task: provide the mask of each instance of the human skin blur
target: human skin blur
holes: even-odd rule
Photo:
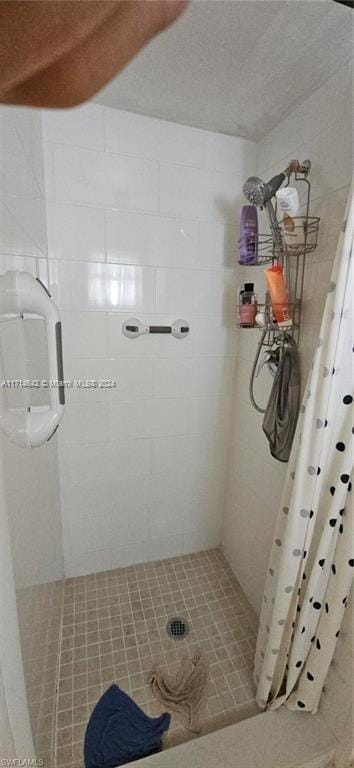
[[[60,108],[73,107],[91,98],[129,62],[148,42],[174,22],[183,12],[189,4],[189,0],[0,0],[0,102],[6,104]]]

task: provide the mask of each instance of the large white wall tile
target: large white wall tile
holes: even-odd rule
[[[15,223],[15,238],[17,235],[18,241],[14,243],[14,250],[9,252],[21,253],[24,255],[33,255],[41,257],[46,256],[47,252],[46,221],[45,208],[43,199],[39,198],[15,197],[8,197],[4,199],[4,204],[12,218],[12,228]]]
[[[175,557],[182,554],[183,550],[183,536],[175,535],[165,537],[151,538],[141,544],[141,548],[142,562],[150,561],[154,561],[167,558]]]
[[[49,285],[62,313],[65,379],[116,379],[117,388],[68,388],[66,413],[59,434],[66,567],[69,574],[89,573],[89,554],[98,570],[174,555],[219,543],[224,484],[225,450],[229,420],[235,346],[233,323],[235,298],[234,267],[243,176],[253,171],[253,146],[248,142],[120,111],[91,106],[68,112],[68,119],[55,113],[44,115],[45,163],[49,229]],[[179,341],[169,335],[150,335],[128,340],[122,333],[122,322],[132,316],[150,325],[170,325],[179,317],[191,323],[188,338]],[[169,488],[169,476],[178,473],[175,504]],[[186,495],[177,510],[178,485]],[[169,513],[164,514],[164,494],[169,497]],[[94,536],[95,526],[100,528],[99,538]],[[77,489],[85,488],[82,499]]]
[[[99,480],[113,479],[117,476],[133,475],[137,478],[142,474],[150,474],[151,464],[151,441],[147,439],[130,440],[126,439],[117,440],[109,442],[90,444],[86,443],[66,444],[60,448],[60,462],[63,484],[80,485],[85,484],[87,478],[93,477]]]
[[[193,326],[194,344],[193,349],[195,355],[200,356],[226,357],[230,356],[235,357],[237,349],[238,334],[236,327],[230,323],[227,325],[222,324],[222,319],[219,315],[213,318],[205,317],[197,317],[193,322]]]
[[[242,189],[243,177],[238,175],[202,170],[190,167],[185,167],[163,162],[160,167],[159,196],[159,209],[162,214],[206,221],[211,219],[226,223],[232,224],[235,211],[243,201],[242,196]]]
[[[218,316],[223,321],[231,317],[234,318],[235,288],[235,282],[234,273],[227,271],[210,272],[205,270],[204,272],[194,273],[193,277],[196,291],[195,314],[199,315]]]
[[[191,267],[198,264],[197,231],[197,222],[178,220],[165,217],[143,214],[120,212],[106,212],[107,249],[107,261],[152,266]]]
[[[174,535],[174,536],[163,537],[151,539],[150,538],[135,544],[130,544],[123,547],[117,547],[112,549],[110,553],[111,561],[111,568],[117,568],[126,567],[133,564],[164,559],[177,556],[183,554],[183,536]]]
[[[154,161],[110,154],[68,146],[55,145],[53,149],[53,157],[55,180],[55,192],[57,201],[65,203],[80,203],[99,207],[153,211],[157,211],[158,175],[158,166]]]
[[[162,399],[141,400],[118,403],[109,403],[109,432],[111,440],[144,437],[153,437],[184,434],[188,433],[190,416],[190,403],[188,399],[182,398],[160,398]]]
[[[48,256],[53,259],[105,261],[105,234],[104,211],[79,206],[61,205],[53,203],[47,203],[47,225],[49,249]]]
[[[155,308],[156,278],[155,270],[131,265],[117,265],[92,262],[74,262],[51,260],[50,265],[51,289],[62,310],[108,310],[132,313],[141,312],[153,312]]]
[[[27,271],[31,274],[36,277],[37,275],[37,264],[35,258],[11,255],[0,253],[0,274],[2,274],[9,270],[20,270]]]
[[[161,313],[171,313],[176,316],[188,320],[190,315],[194,314],[197,294],[197,287],[198,277],[200,273],[186,270],[159,269],[157,272],[157,311]]]
[[[55,200],[55,187],[54,170],[53,153],[54,145],[51,143],[43,140],[42,146],[44,169],[45,197],[46,204],[47,202]]]
[[[203,147],[204,131],[174,123],[114,109],[105,109],[106,151],[163,161],[167,161],[181,164],[201,167],[203,159]]]
[[[116,566],[112,565],[110,550],[108,549],[92,551],[81,554],[77,554],[72,557],[68,553],[65,559],[65,568],[66,578],[74,578],[80,576],[88,575],[93,573],[104,572]]]
[[[38,726],[38,694],[40,683],[48,674],[48,658],[51,668],[56,666],[61,626],[60,606],[62,581],[64,573],[57,447],[57,437],[35,450],[27,450],[9,441],[3,433],[0,440],[5,512],[9,525],[12,565],[8,576],[15,579],[16,601],[12,608],[18,619],[21,646],[20,653],[26,685],[25,696],[30,703],[29,712],[36,754],[42,750],[37,740]],[[47,251],[41,128],[39,111],[0,106],[0,274],[8,270],[22,270],[43,278]],[[26,378],[42,377],[47,361],[43,321],[26,319],[1,324],[0,352],[1,364],[9,374],[6,378]],[[22,398],[21,406],[33,404],[48,393],[28,389],[13,393]],[[55,700],[55,680],[50,683],[49,676],[45,694],[49,702]],[[49,740],[54,734],[54,720],[48,707],[46,726]],[[9,406],[13,399],[10,391]]]
[[[86,104],[86,105],[67,110],[42,110],[42,127],[44,140],[56,143],[72,145],[103,150],[104,148],[104,119],[103,115],[104,111],[103,107],[93,104]]]
[[[170,397],[223,395],[231,394],[231,387],[233,371],[233,361],[229,359],[206,357],[203,358],[159,360],[155,362],[153,391],[155,397]]]
[[[256,169],[256,145],[254,142],[242,139],[237,137],[224,135],[219,133],[205,132],[204,145],[204,167],[210,170],[215,171],[238,174],[244,177],[252,175]]]
[[[149,359],[137,359],[133,358],[122,360],[83,358],[68,358],[65,367],[65,378],[70,381],[87,382],[87,386],[80,387],[76,386],[68,389],[66,399],[68,403],[75,402],[103,402],[114,399],[126,400],[128,398],[151,398],[153,388],[153,361]]]
[[[152,478],[151,495],[151,537],[169,535],[173,532],[179,533],[187,533],[199,530],[221,527],[224,486],[224,472],[222,468],[216,467],[206,473],[174,472],[169,472],[157,474]]]
[[[192,396],[196,397],[201,396],[226,396],[232,394],[232,384],[234,369],[234,360],[231,358],[221,358],[205,357],[201,359],[195,357],[193,362],[192,383]]]
[[[238,257],[239,221],[239,211],[234,212],[234,218],[230,218],[230,226],[225,226],[216,222],[199,222],[198,251],[198,268],[204,268],[215,269],[234,268],[235,262]]]
[[[166,360],[162,359],[155,361],[154,368],[153,393],[155,397],[187,397],[192,394],[192,381],[194,365],[194,360],[190,358],[184,359],[170,359]]]
[[[62,491],[63,514],[70,521],[71,549],[72,554],[110,548],[114,541],[117,546],[142,541],[149,537],[149,514],[146,504],[148,497],[149,477],[141,475],[138,484],[134,476],[118,476],[97,481],[93,476],[86,478],[86,484],[67,486]],[[99,525],[97,525],[97,513],[99,517]]]
[[[108,428],[109,424],[108,415],[108,406],[104,403],[95,403],[89,404],[74,403],[66,405],[64,416],[60,425],[60,441],[63,443],[84,443],[105,442],[108,437]]]
[[[0,197],[16,195],[24,197],[31,200],[40,195],[41,191],[37,183],[36,175],[27,155],[18,130],[16,125],[14,125],[14,110],[10,107],[2,107],[0,115]]]
[[[33,205],[29,204],[27,200],[20,198],[8,198],[0,202],[0,251],[6,254],[12,255],[33,256],[33,257],[43,255],[42,251],[32,238],[25,226],[23,220],[23,215],[29,207],[33,210]],[[12,201],[16,201],[17,216],[13,213],[14,206]]]
[[[204,526],[201,530],[197,531],[191,532],[183,536],[184,543],[183,546],[183,554],[187,554],[219,547],[222,540],[222,528],[220,523],[218,527],[213,528],[209,530]]]
[[[152,472],[155,473],[165,472],[182,471],[187,469],[187,449],[192,438],[188,435],[173,436],[156,438],[152,439]]]
[[[65,311],[61,313],[63,344],[64,364],[68,358],[105,358],[109,356],[107,345],[107,314],[100,312],[73,312]]]
[[[231,399],[226,397],[194,397],[191,402],[190,425],[190,433],[203,434],[220,430],[225,432],[227,428],[230,415],[231,403]]]
[[[171,312],[176,315],[188,320],[191,315],[213,315],[223,318],[229,314],[235,300],[233,288],[234,279],[233,274],[225,271],[187,270],[157,269],[157,311],[163,313]]]
[[[186,435],[156,438],[152,442],[152,473],[169,472],[191,471],[200,472],[212,467],[223,465],[226,457],[224,433],[221,431],[212,433],[205,435]]]

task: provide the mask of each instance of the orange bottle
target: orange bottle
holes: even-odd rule
[[[265,275],[268,286],[272,306],[275,319],[279,327],[291,327],[293,323],[291,315],[287,291],[282,267],[278,264],[265,270]]]

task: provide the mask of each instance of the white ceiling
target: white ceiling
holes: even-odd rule
[[[352,19],[354,15],[350,9],[331,0],[197,0],[174,26],[154,40],[131,64],[96,97],[96,101],[106,105],[199,127],[259,140],[307,96],[352,57]]]

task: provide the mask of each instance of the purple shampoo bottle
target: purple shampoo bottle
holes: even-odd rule
[[[241,210],[240,234],[239,245],[239,263],[246,265],[257,264],[258,256],[258,216],[256,206],[250,205],[244,205]]]

